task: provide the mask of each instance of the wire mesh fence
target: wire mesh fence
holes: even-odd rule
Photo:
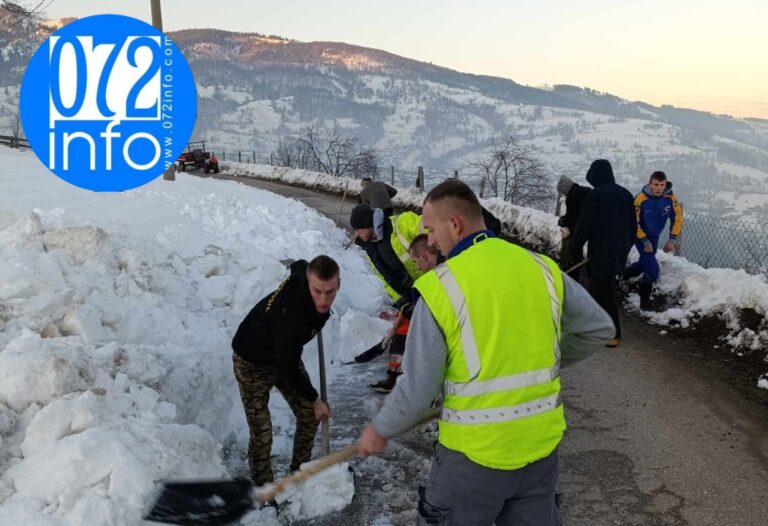
[[[768,273],[768,224],[738,220],[695,213],[685,213],[680,255],[706,268],[720,267],[725,268],[742,269],[751,274]]]

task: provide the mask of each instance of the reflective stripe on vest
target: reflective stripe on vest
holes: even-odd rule
[[[550,298],[552,312],[552,316],[555,333],[554,350],[556,367],[559,367],[561,356],[560,344],[561,332],[561,328],[559,323],[560,315],[560,303],[555,286],[554,277],[550,268],[539,254],[529,251],[529,253],[542,269],[544,275],[547,288]]]
[[[444,408],[441,417],[445,421],[457,424],[485,424],[506,422],[543,413],[555,409],[562,403],[560,393],[542,398],[518,405],[506,407],[498,407],[491,409],[483,409],[458,411]]]
[[[470,376],[470,381],[460,383],[444,381],[444,391],[446,395],[468,396],[489,394],[549,383],[558,378],[561,353],[559,345],[560,333],[560,301],[557,294],[551,269],[539,255],[529,252],[531,256],[541,268],[549,295],[554,332],[554,367],[515,374],[483,381],[476,381],[481,365],[478,349],[465,299],[454,275],[447,265],[440,265],[434,270],[449,299],[460,328],[460,335],[464,357]],[[518,405],[487,410],[457,410],[443,409],[442,419],[454,423],[491,423],[507,421],[548,411],[560,405],[560,396],[548,397]]]

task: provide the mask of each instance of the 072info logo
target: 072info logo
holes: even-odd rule
[[[172,65],[172,49],[167,47],[164,59],[160,37],[144,36],[123,38],[116,42],[102,43],[89,36],[78,36],[73,38],[51,37],[50,68],[52,79],[50,99],[49,169],[54,170],[60,165],[63,171],[73,170],[71,156],[74,141],[82,141],[88,154],[79,158],[87,161],[89,171],[95,171],[99,168],[108,171],[125,166],[138,170],[146,170],[156,166],[162,155],[163,148],[171,148],[173,123],[168,112],[172,111],[172,74],[167,72],[164,87],[160,75],[161,61],[165,60],[166,65]],[[172,161],[165,159],[164,169],[170,165]],[[158,139],[159,135],[163,140],[163,146]]]
[[[195,83],[186,60],[169,38],[142,21],[117,15],[99,15],[79,20],[57,31],[38,49],[25,74],[21,92],[22,124],[33,149],[43,163],[60,178],[83,188],[100,191],[120,191],[145,184],[159,175],[174,162],[188,140],[195,122],[197,106]]]

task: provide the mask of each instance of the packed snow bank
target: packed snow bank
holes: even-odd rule
[[[549,255],[555,255],[560,243],[560,230],[557,224],[557,217],[540,211],[510,204],[498,198],[482,199],[482,204],[502,221],[504,233],[513,239],[529,247]],[[228,162],[222,165],[222,169],[233,175],[250,177],[281,182],[292,185],[343,195],[356,200],[362,190],[360,180],[343,177],[337,177],[312,171],[265,165]],[[426,195],[415,188],[398,188],[398,192],[392,202],[396,207],[420,209]]]
[[[0,176],[0,525],[141,524],[140,515],[157,480],[229,477],[222,459],[222,447],[247,443],[247,427],[232,369],[230,341],[240,321],[258,300],[278,285],[287,272],[280,259],[309,259],[323,252],[337,259],[342,269],[342,288],[324,332],[329,382],[336,378],[342,344],[347,352],[358,353],[384,334],[375,316],[386,298],[359,250],[343,251],[347,237],[328,220],[300,203],[235,183],[180,176],[176,182],[156,181],[135,191],[113,194],[86,192],[62,182],[47,172],[31,154],[0,150],[0,160],[6,168]],[[275,455],[289,456],[292,419],[284,399],[273,395],[271,404],[275,417]],[[305,347],[305,362],[311,378],[318,379],[317,350],[313,342]],[[348,320],[359,318],[373,332],[357,339],[347,333]],[[267,511],[255,513],[265,523]]]

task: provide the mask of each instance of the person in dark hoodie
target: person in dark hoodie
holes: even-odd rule
[[[575,231],[580,217],[583,204],[592,189],[577,184],[564,174],[559,180],[556,187],[558,192],[565,196],[566,213],[558,219],[558,225],[561,229],[562,236],[561,267],[562,270],[567,270],[580,263],[583,259],[582,254],[578,254],[576,258],[571,258],[570,249],[572,235]],[[577,269],[568,274],[577,281],[580,281],[581,269]]]
[[[293,472],[310,459],[318,422],[330,416],[330,408],[319,397],[308,376],[301,358],[303,346],[319,333],[330,316],[330,309],[340,286],[340,272],[338,264],[328,256],[321,255],[308,262],[299,259],[290,265],[290,276],[273,291],[256,304],[241,323],[232,341],[234,369],[250,431],[248,454],[251,477],[255,485],[262,485],[274,481],[270,459],[272,443],[272,425],[268,404],[271,387],[276,387],[288,403],[296,418],[296,432],[294,438],[293,456],[290,468]]]
[[[393,205],[391,200],[397,193],[397,189],[381,181],[374,181],[370,178],[363,178],[361,181],[360,203],[368,204],[373,209],[378,208],[382,210],[387,217],[393,216],[394,211]]]
[[[672,252],[682,231],[683,221],[682,207],[672,190],[672,183],[668,181],[665,172],[657,171],[650,175],[649,184],[636,196],[634,201],[636,213],[637,228],[635,245],[639,254],[639,260],[628,267],[624,273],[624,279],[641,276],[639,281],[640,305],[642,310],[650,310],[652,306],[650,298],[653,283],[658,279],[660,270],[656,257],[656,253],[660,236],[669,220],[671,225],[669,238],[663,248],[664,252]]]
[[[382,209],[363,203],[356,206],[351,210],[349,222],[355,233],[355,244],[364,249],[370,260],[387,293],[398,307],[403,303],[408,302],[413,281],[423,274],[411,259],[408,250],[410,243],[423,229],[420,215],[408,211],[392,216],[387,216]]]
[[[621,330],[616,299],[616,291],[617,277],[623,274],[629,252],[633,244],[636,230],[636,222],[633,197],[629,191],[616,183],[611,165],[608,160],[600,159],[592,163],[587,173],[586,179],[594,188],[586,199],[571,244],[571,256],[576,257],[582,253],[584,244],[588,243],[587,255],[589,259],[587,266],[590,277],[590,291],[595,300],[612,318],[615,328],[615,337],[608,342],[607,347],[616,347],[621,336]]]

